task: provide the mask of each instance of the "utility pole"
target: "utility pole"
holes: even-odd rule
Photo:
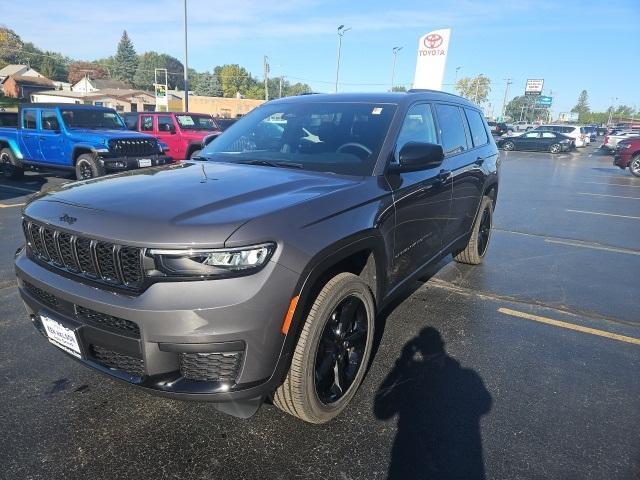
[[[481,78],[483,75],[481,72],[476,78],[476,88],[475,95],[474,100],[475,98],[475,103],[479,103],[478,102],[479,86]]]
[[[269,101],[269,94],[268,81],[269,69],[268,56],[264,55],[263,65],[264,71],[264,75],[265,97],[265,101]]]
[[[184,102],[184,106],[185,112],[189,112],[189,92],[188,69],[188,53],[187,20],[187,0],[184,0],[184,87],[185,91]]]
[[[501,120],[504,121],[505,114],[506,110],[506,104],[508,93],[509,87],[512,83],[512,79],[510,77],[506,79],[506,84],[501,114]]]
[[[338,27],[338,37],[337,60],[336,72],[335,89],[335,93],[339,92],[338,91],[339,74],[340,64],[341,50],[342,38],[345,33],[351,29],[351,27],[345,28],[344,24]]]
[[[612,96],[611,98],[611,105],[609,113],[609,117],[608,120],[607,125],[611,125],[613,118],[614,103],[617,102],[618,98],[616,96],[615,100]]]
[[[404,48],[400,46],[400,47],[397,46],[392,48],[393,56],[392,72],[391,77],[391,92],[393,92],[395,76],[395,71],[397,56],[398,52]]]

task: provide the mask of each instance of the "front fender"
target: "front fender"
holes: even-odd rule
[[[12,138],[8,137],[0,137],[0,144],[6,144],[12,152],[16,159],[21,160],[25,159],[19,147],[19,143],[18,143],[17,139]]]

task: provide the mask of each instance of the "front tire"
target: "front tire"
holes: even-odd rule
[[[90,154],[83,154],[78,157],[75,164],[76,178],[78,180],[85,180],[105,175],[106,172],[104,167],[94,155]]]
[[[11,149],[5,148],[0,151],[0,167],[2,171],[2,174],[5,179],[14,180],[18,180],[22,178],[24,174],[24,169],[20,166]]]
[[[375,304],[370,288],[356,275],[344,272],[337,275],[328,281],[318,294],[307,316],[292,358],[290,369],[283,384],[275,391],[274,404],[283,411],[310,423],[318,424],[327,422],[337,416],[346,406],[355,394],[364,377],[371,353],[374,338]]]
[[[515,150],[515,143],[511,141],[505,141],[502,146],[503,150],[507,151],[511,151]]]
[[[555,143],[551,145],[550,145],[549,149],[550,153],[555,154],[557,154],[561,152],[562,148],[560,144],[559,143]]]
[[[629,165],[629,169],[633,176],[640,177],[640,154],[636,154],[632,159]]]
[[[454,253],[454,260],[459,263],[477,265],[482,263],[487,252],[490,241],[494,203],[492,198],[488,196],[484,196],[474,223],[471,236],[468,243],[464,249]]]

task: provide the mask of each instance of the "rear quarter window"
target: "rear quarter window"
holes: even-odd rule
[[[468,123],[470,131],[473,144],[474,147],[482,146],[487,144],[489,140],[487,132],[484,123],[483,119],[479,112],[469,109],[464,109]]]

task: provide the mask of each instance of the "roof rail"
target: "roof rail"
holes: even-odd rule
[[[458,95],[448,92],[438,90],[428,89],[419,89],[411,88],[413,89],[409,89],[406,93],[436,93],[459,97]]]

